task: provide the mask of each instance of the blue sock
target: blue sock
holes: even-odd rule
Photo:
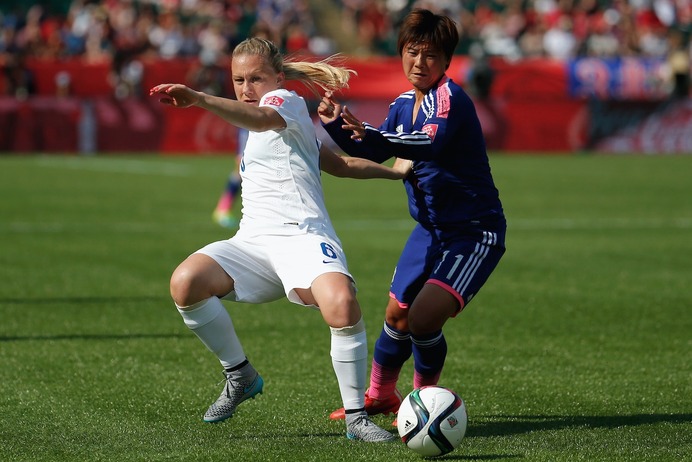
[[[385,322],[380,335],[375,344],[374,357],[374,361],[380,365],[387,368],[400,369],[405,362],[410,358],[412,351],[411,337],[409,333],[400,331],[389,325]]]
[[[369,396],[377,400],[383,400],[388,399],[396,394],[396,387],[400,371],[404,363],[410,358],[412,350],[411,338],[409,333],[396,330],[385,322],[380,336],[376,342],[370,377],[370,386],[368,392]]]
[[[427,334],[419,336],[412,334],[411,338],[413,346],[414,366],[415,371],[414,386],[419,386],[436,384],[443,368],[447,352],[447,344],[444,336],[441,330],[431,334]]]

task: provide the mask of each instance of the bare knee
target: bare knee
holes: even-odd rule
[[[319,284],[313,284],[311,291],[316,303],[320,310],[325,321],[330,327],[341,328],[355,325],[362,317],[361,309],[356,297],[355,290],[351,282],[341,275],[326,284],[324,283],[326,279],[322,279]]]
[[[386,309],[385,318],[386,323],[401,332],[409,332],[409,322],[408,317],[409,313],[409,309],[401,308],[396,300],[392,298],[389,302]]]
[[[355,325],[360,319],[362,315],[355,293],[355,288],[351,279],[342,273],[330,272],[321,275],[316,278],[309,289],[296,290],[303,302],[318,306],[324,320],[330,327],[341,328]]]
[[[345,310],[349,310],[353,307],[358,305],[356,296],[355,291],[351,285],[346,285],[337,288],[333,293],[333,297],[332,299],[335,304],[341,307]]]
[[[214,296],[223,297],[234,289],[234,282],[217,262],[205,255],[194,254],[178,266],[171,276],[170,285],[170,293],[175,303],[179,306],[189,306]]]
[[[339,328],[351,326],[355,325],[362,317],[361,310],[353,290],[344,290],[335,291],[333,300],[331,300],[329,309],[331,313],[330,320],[327,321],[331,327]]]
[[[195,273],[183,265],[179,265],[173,273],[170,280],[170,293],[176,305],[183,307],[192,305],[202,300],[203,299],[197,299],[195,284]]]

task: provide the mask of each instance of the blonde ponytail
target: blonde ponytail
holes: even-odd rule
[[[319,89],[330,91],[336,91],[348,87],[348,82],[352,74],[357,74],[352,70],[337,64],[343,61],[341,55],[336,54],[317,62],[298,61],[284,60],[277,47],[269,40],[253,37],[245,40],[236,46],[233,52],[233,56],[246,55],[258,55],[264,57],[277,73],[283,72],[287,80],[295,80],[301,82],[314,93],[317,97],[321,97]]]
[[[335,91],[348,87],[348,82],[352,74],[355,75],[356,71],[337,65],[331,64],[341,60],[341,55],[333,55],[325,59],[314,63],[301,61],[286,61],[283,65],[284,73],[287,80],[296,80],[301,82],[314,92],[317,96],[321,96],[317,88],[318,87],[324,90]]]

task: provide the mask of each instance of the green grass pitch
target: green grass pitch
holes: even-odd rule
[[[329,421],[328,413],[341,405],[329,356],[329,332],[317,312],[282,301],[264,305],[227,305],[248,355],[267,381],[264,394],[241,405],[233,418],[219,425],[204,424],[200,417],[222,388],[219,363],[184,326],[168,295],[169,274],[185,256],[207,243],[230,235],[211,221],[211,213],[232,164],[232,157],[77,156],[2,156],[0,165],[0,461],[207,461],[230,460],[285,461],[412,461],[421,459],[398,442],[381,446],[347,441],[343,423]],[[493,155],[490,162],[509,218],[508,251],[490,281],[463,313],[445,328],[450,351],[440,384],[456,390],[467,402],[470,426],[460,447],[442,460],[488,461],[682,461],[692,456],[692,156]],[[350,268],[357,280],[371,347],[380,331],[392,270],[411,225],[400,182],[338,179],[324,176],[329,211],[346,249]],[[411,390],[412,364],[408,362],[399,383],[404,394]],[[391,430],[391,418],[379,417],[375,421]]]

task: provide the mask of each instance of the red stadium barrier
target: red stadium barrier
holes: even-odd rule
[[[494,77],[491,92],[491,97],[496,98],[518,100],[540,100],[565,99],[568,95],[568,81],[565,64],[561,61],[546,59],[529,59],[515,62],[507,62],[503,60],[492,60],[492,66]]]
[[[11,97],[0,97],[0,151],[28,152],[39,151],[77,151],[89,146],[96,151],[159,151],[163,153],[233,153],[237,147],[237,129],[211,114],[195,108],[183,110],[162,106],[153,98],[146,96],[115,99],[112,84],[110,62],[84,63],[78,60],[58,61],[30,60],[28,65],[35,78],[37,94],[21,101]],[[513,62],[491,61],[493,80],[488,97],[475,101],[489,149],[507,151],[573,151],[587,149],[618,151],[624,146],[633,150],[672,152],[689,150],[692,120],[689,116],[689,102],[672,109],[654,100],[627,102],[637,111],[651,118],[641,121],[639,132],[624,131],[621,112],[603,107],[609,103],[591,104],[596,100],[572,95],[570,75],[564,62],[541,59]],[[358,116],[378,126],[386,115],[389,103],[399,94],[410,89],[397,57],[371,59],[347,58],[345,64],[358,72],[340,97]],[[144,60],[140,94],[145,95],[150,87],[162,82],[183,82],[194,87],[190,80],[200,63],[191,59]],[[456,55],[446,73],[463,87],[467,85],[474,63],[466,57]],[[70,73],[70,97],[57,97],[56,76],[61,72]],[[303,87],[291,83],[290,88],[311,99],[313,110],[316,99]],[[667,113],[656,118],[654,114],[666,109]]]
[[[77,127],[80,115],[80,104],[78,100],[69,98],[35,97],[24,101],[8,98],[0,98],[0,123],[3,129],[0,135],[0,149],[5,151],[24,152],[76,152],[78,148],[78,132]]]
[[[98,151],[116,152],[121,151],[158,151],[163,127],[160,115],[160,108],[149,101],[132,98],[123,100],[119,100],[112,98],[95,98],[94,103],[94,112],[97,130],[96,137]]]
[[[166,106],[162,112],[162,119],[163,133],[158,148],[162,152],[170,154],[195,152],[206,154],[227,154],[237,152],[237,128],[208,112],[198,108],[190,108],[182,110]]]
[[[70,77],[70,94],[75,96],[90,97],[104,96],[113,94],[113,85],[110,77],[111,69],[111,62],[103,61],[92,63],[77,59],[63,60],[48,60],[30,59],[27,63],[27,69],[33,73],[37,95],[51,96],[57,94],[56,76],[62,72],[67,73]]]

